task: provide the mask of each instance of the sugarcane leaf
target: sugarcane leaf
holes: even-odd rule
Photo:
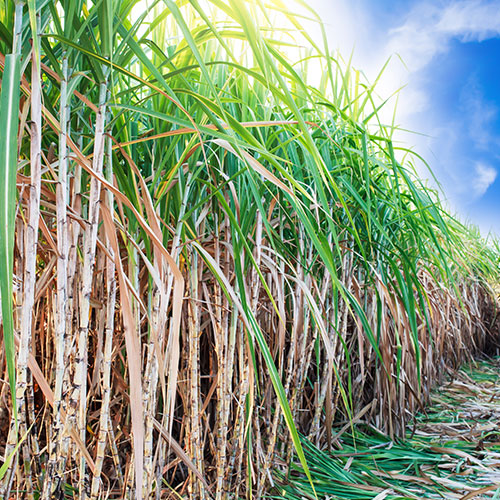
[[[16,383],[14,337],[13,310],[13,258],[16,204],[16,178],[18,151],[18,126],[20,71],[20,63],[18,54],[6,55],[2,83],[0,101],[0,122],[4,127],[3,132],[0,136],[0,163],[4,169],[3,179],[0,184],[0,286],[2,307],[3,335],[11,394],[14,401]],[[17,406],[14,402],[13,406],[15,415],[17,416]]]

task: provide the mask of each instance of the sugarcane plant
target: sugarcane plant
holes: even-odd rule
[[[291,459],[298,461],[315,495],[299,431],[317,446],[331,445],[333,422],[363,413],[390,436],[403,434],[407,420],[428,401],[430,388],[443,376],[445,366],[453,367],[494,342],[495,286],[498,282],[499,244],[458,221],[441,205],[438,192],[415,174],[421,157],[392,141],[398,126],[381,122],[382,100],[360,72],[330,51],[324,31],[321,44],[307,35],[306,24],[324,30],[316,14],[300,0],[290,9],[277,0],[265,3],[242,0],[122,0],[0,1],[1,138],[0,153],[6,174],[1,183],[1,286],[4,347],[0,362],[6,374],[1,395],[8,421],[0,445],[5,456],[0,496],[102,498],[264,498],[278,467],[285,474]]]

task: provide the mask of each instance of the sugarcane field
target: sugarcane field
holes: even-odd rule
[[[497,63],[482,71],[481,60],[500,54],[499,0],[400,0],[313,0],[0,0],[0,321],[0,500],[59,500],[293,500],[500,499],[500,217],[499,147],[500,121]],[[353,37],[362,56],[342,48]]]

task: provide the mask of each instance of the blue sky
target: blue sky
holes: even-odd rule
[[[311,0],[311,4],[321,16],[326,26],[331,45],[347,58],[354,49],[354,65],[372,80],[389,56],[391,61],[378,89],[380,96],[384,98],[403,85],[398,102],[397,121],[399,125],[425,135],[399,133],[397,139],[420,154],[427,160],[439,181],[450,209],[463,219],[478,225],[485,236],[490,230],[500,234],[500,1],[470,0],[449,1],[406,0]],[[425,176],[425,170],[421,165],[418,170]]]

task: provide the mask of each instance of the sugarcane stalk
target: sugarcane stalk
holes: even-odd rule
[[[319,331],[319,329],[316,325],[312,330],[311,338],[309,339],[306,354],[301,361],[298,371],[298,375],[299,379],[297,383],[296,395],[303,394],[303,390],[305,385],[307,375],[311,361],[312,355]],[[327,293],[331,286],[331,278],[329,273],[325,272],[323,277],[320,298],[320,304],[327,305]],[[327,313],[327,307],[324,307],[325,313]]]
[[[32,374],[29,371],[28,376],[28,384],[26,396],[26,409],[29,420],[30,429],[32,428],[28,443],[23,448],[23,456],[26,467],[29,467],[30,473],[27,478],[27,496],[29,500],[34,498],[33,492],[41,486],[32,478],[37,478],[40,470],[37,461],[32,458],[40,456],[40,446],[38,440],[38,428],[36,424],[36,419],[34,399],[34,383]]]
[[[178,220],[172,244],[171,256],[178,266],[181,247],[180,243],[183,225],[183,219],[186,209],[189,197],[189,188],[186,186],[179,211]],[[156,489],[155,498],[159,500],[161,492],[161,488],[159,487],[162,483],[163,472],[167,455],[168,446],[166,440],[161,440],[158,446],[157,454],[158,458],[156,466],[156,483],[158,487]],[[162,307],[162,311],[167,311],[172,293],[173,288],[174,276],[170,269],[167,273],[164,302]],[[171,352],[174,339],[172,337],[172,330],[170,330],[167,342],[164,370],[166,365],[171,357]],[[169,411],[163,413],[161,425],[166,429],[170,429],[173,422]],[[169,408],[171,404],[168,394],[163,394],[163,402],[164,408]],[[190,177],[189,175],[186,182],[189,187]],[[161,275],[163,277],[163,268]]]
[[[215,310],[213,312],[215,320],[214,325],[214,335],[217,363],[217,402],[216,406],[217,420],[217,441],[216,468],[216,500],[222,500],[224,493],[224,487],[225,483],[224,479],[226,472],[227,434],[227,421],[225,413],[226,409],[225,402],[226,398],[228,371],[232,371],[232,364],[229,367],[225,356],[227,329],[223,327],[227,320],[227,310],[223,309],[222,300],[222,291],[220,285],[214,281],[214,288],[213,297]],[[215,252],[214,257],[216,262],[221,268],[221,248],[219,235],[223,234],[225,223],[224,221],[221,228],[217,223],[214,235]],[[206,297],[208,303],[210,298],[207,292]]]
[[[189,337],[188,344],[188,369],[190,384],[190,411],[189,415],[190,425],[190,432],[188,438],[188,446],[193,461],[198,470],[203,474],[203,463],[201,433],[200,418],[200,377],[199,370],[200,348],[200,314],[198,302],[199,298],[198,286],[199,284],[201,267],[198,262],[198,254],[193,252],[190,261],[191,265],[190,274],[190,298],[188,304],[188,333]],[[190,481],[194,498],[205,498],[205,487],[191,471],[191,476]]]
[[[153,420],[156,409],[156,401],[158,374],[158,360],[155,355],[156,349],[154,343],[154,336],[159,337],[161,319],[160,302],[160,292],[155,285],[152,292],[151,309],[151,325],[150,340],[148,346],[143,393],[144,406],[146,410],[145,419],[144,460],[144,472],[143,499],[149,498],[151,485],[153,477]],[[157,344],[161,345],[161,340],[159,339]]]
[[[231,470],[235,470],[234,477],[235,477],[234,484],[236,485],[235,494],[235,498],[238,498],[241,487],[246,485],[242,477],[243,473],[243,467],[248,458],[245,449],[246,436],[248,433],[247,424],[248,416],[246,413],[246,404],[250,389],[250,366],[251,360],[247,353],[246,334],[244,327],[240,326],[237,337],[238,343],[239,373],[240,378],[238,392],[238,411],[235,420],[236,422],[234,436],[235,445],[230,465]]]
[[[107,441],[111,431],[110,424],[111,378],[112,358],[115,321],[115,311],[117,286],[115,272],[115,266],[113,252],[107,236],[106,235],[107,246],[111,253],[111,258],[106,258],[106,275],[105,275],[107,298],[106,305],[104,335],[105,339],[104,350],[102,358],[102,371],[101,382],[102,402],[100,411],[98,441],[96,448],[95,470],[93,475],[90,495],[92,500],[97,499],[100,492],[102,467],[104,462]],[[113,172],[112,161],[111,139],[107,136],[106,147],[107,158],[106,173],[107,180],[111,181]],[[114,197],[111,192],[107,192],[107,203],[110,208],[111,217],[113,217],[113,209]]]
[[[58,252],[57,261],[57,283],[54,344],[55,352],[55,382],[52,433],[52,439],[49,446],[49,461],[45,478],[42,499],[48,499],[53,491],[52,485],[55,478],[56,469],[61,475],[64,469],[65,457],[60,451],[62,440],[62,424],[61,415],[63,386],[65,374],[66,359],[67,317],[68,279],[67,272],[69,243],[68,239],[67,220],[68,187],[67,183],[68,157],[67,145],[68,123],[70,108],[67,92],[68,80],[68,58],[64,49],[62,60],[62,75],[60,94],[60,124],[58,170],[58,182],[56,188],[57,248]]]
[[[78,418],[76,419],[71,415],[70,425],[76,420],[81,440],[85,443],[86,431],[87,385],[87,369],[88,339],[90,312],[90,304],[96,248],[99,217],[100,182],[93,176],[90,182],[90,193],[88,207],[88,223],[85,233],[85,240],[83,262],[82,283],[79,306],[79,327],[77,347],[77,357],[75,361],[75,372],[74,376],[72,400],[69,405],[70,408],[78,408]],[[95,123],[94,151],[92,165],[93,170],[99,174],[102,174],[104,158],[104,132],[106,109],[107,85],[103,81],[100,85],[99,100],[99,107]],[[83,455],[79,461],[79,495],[82,500],[86,498],[85,473],[86,465]]]
[[[75,402],[72,398],[72,383],[74,376],[74,353],[78,336],[72,332],[78,332],[78,323],[77,314],[79,299],[76,288],[80,280],[81,268],[79,264],[78,249],[81,232],[81,225],[75,220],[69,219],[67,227],[69,248],[68,253],[67,279],[66,322],[65,363],[62,392],[68,396],[62,398],[61,405],[66,411],[69,403],[74,407]],[[81,178],[82,171],[80,163],[75,163],[72,187],[68,197],[74,214],[81,215],[82,209]],[[69,432],[62,432],[60,445],[61,455],[58,470],[59,476],[63,474],[66,458],[70,456],[71,441]],[[82,149],[82,134],[78,130],[78,147]],[[70,100],[66,102],[68,107],[67,116],[70,117]],[[70,135],[70,121],[67,121],[67,135]],[[71,415],[75,411],[70,409],[67,414]],[[69,417],[68,422],[74,422],[74,418]]]
[[[317,442],[319,440],[321,416],[327,394],[332,385],[336,383],[333,376],[332,369],[332,362],[339,366],[343,359],[343,348],[340,352],[335,360],[325,359],[320,394],[317,402],[309,432],[308,439],[313,440],[315,436]],[[336,325],[336,328],[330,327],[328,329],[329,338],[335,354],[341,345],[338,336],[345,339],[347,328],[347,322],[349,310],[345,301],[339,298],[338,303],[337,310],[332,309],[333,318],[331,323]],[[341,280],[346,289],[349,289],[351,277],[350,253],[346,251],[343,257],[343,263]]]
[[[26,419],[25,396],[28,380],[27,364],[30,351],[34,313],[36,273],[36,261],[40,212],[41,172],[41,142],[42,110],[40,72],[40,55],[38,50],[32,50],[31,114],[30,140],[30,179],[28,223],[24,232],[26,253],[23,283],[23,299],[21,309],[20,334],[20,342],[17,359],[16,402],[16,409],[13,413],[14,421],[16,412],[19,418],[18,424],[21,435],[25,435],[27,431]],[[17,421],[10,428],[6,449],[6,457],[14,450],[18,437]],[[14,47],[21,42],[15,38],[20,35],[21,28],[18,24],[22,19],[22,12],[23,2],[16,4],[16,9]],[[9,479],[16,470],[17,460],[11,460],[11,470],[6,474],[7,482],[4,494],[8,498],[11,481]],[[36,31],[33,36],[38,37],[38,30],[35,23]]]

